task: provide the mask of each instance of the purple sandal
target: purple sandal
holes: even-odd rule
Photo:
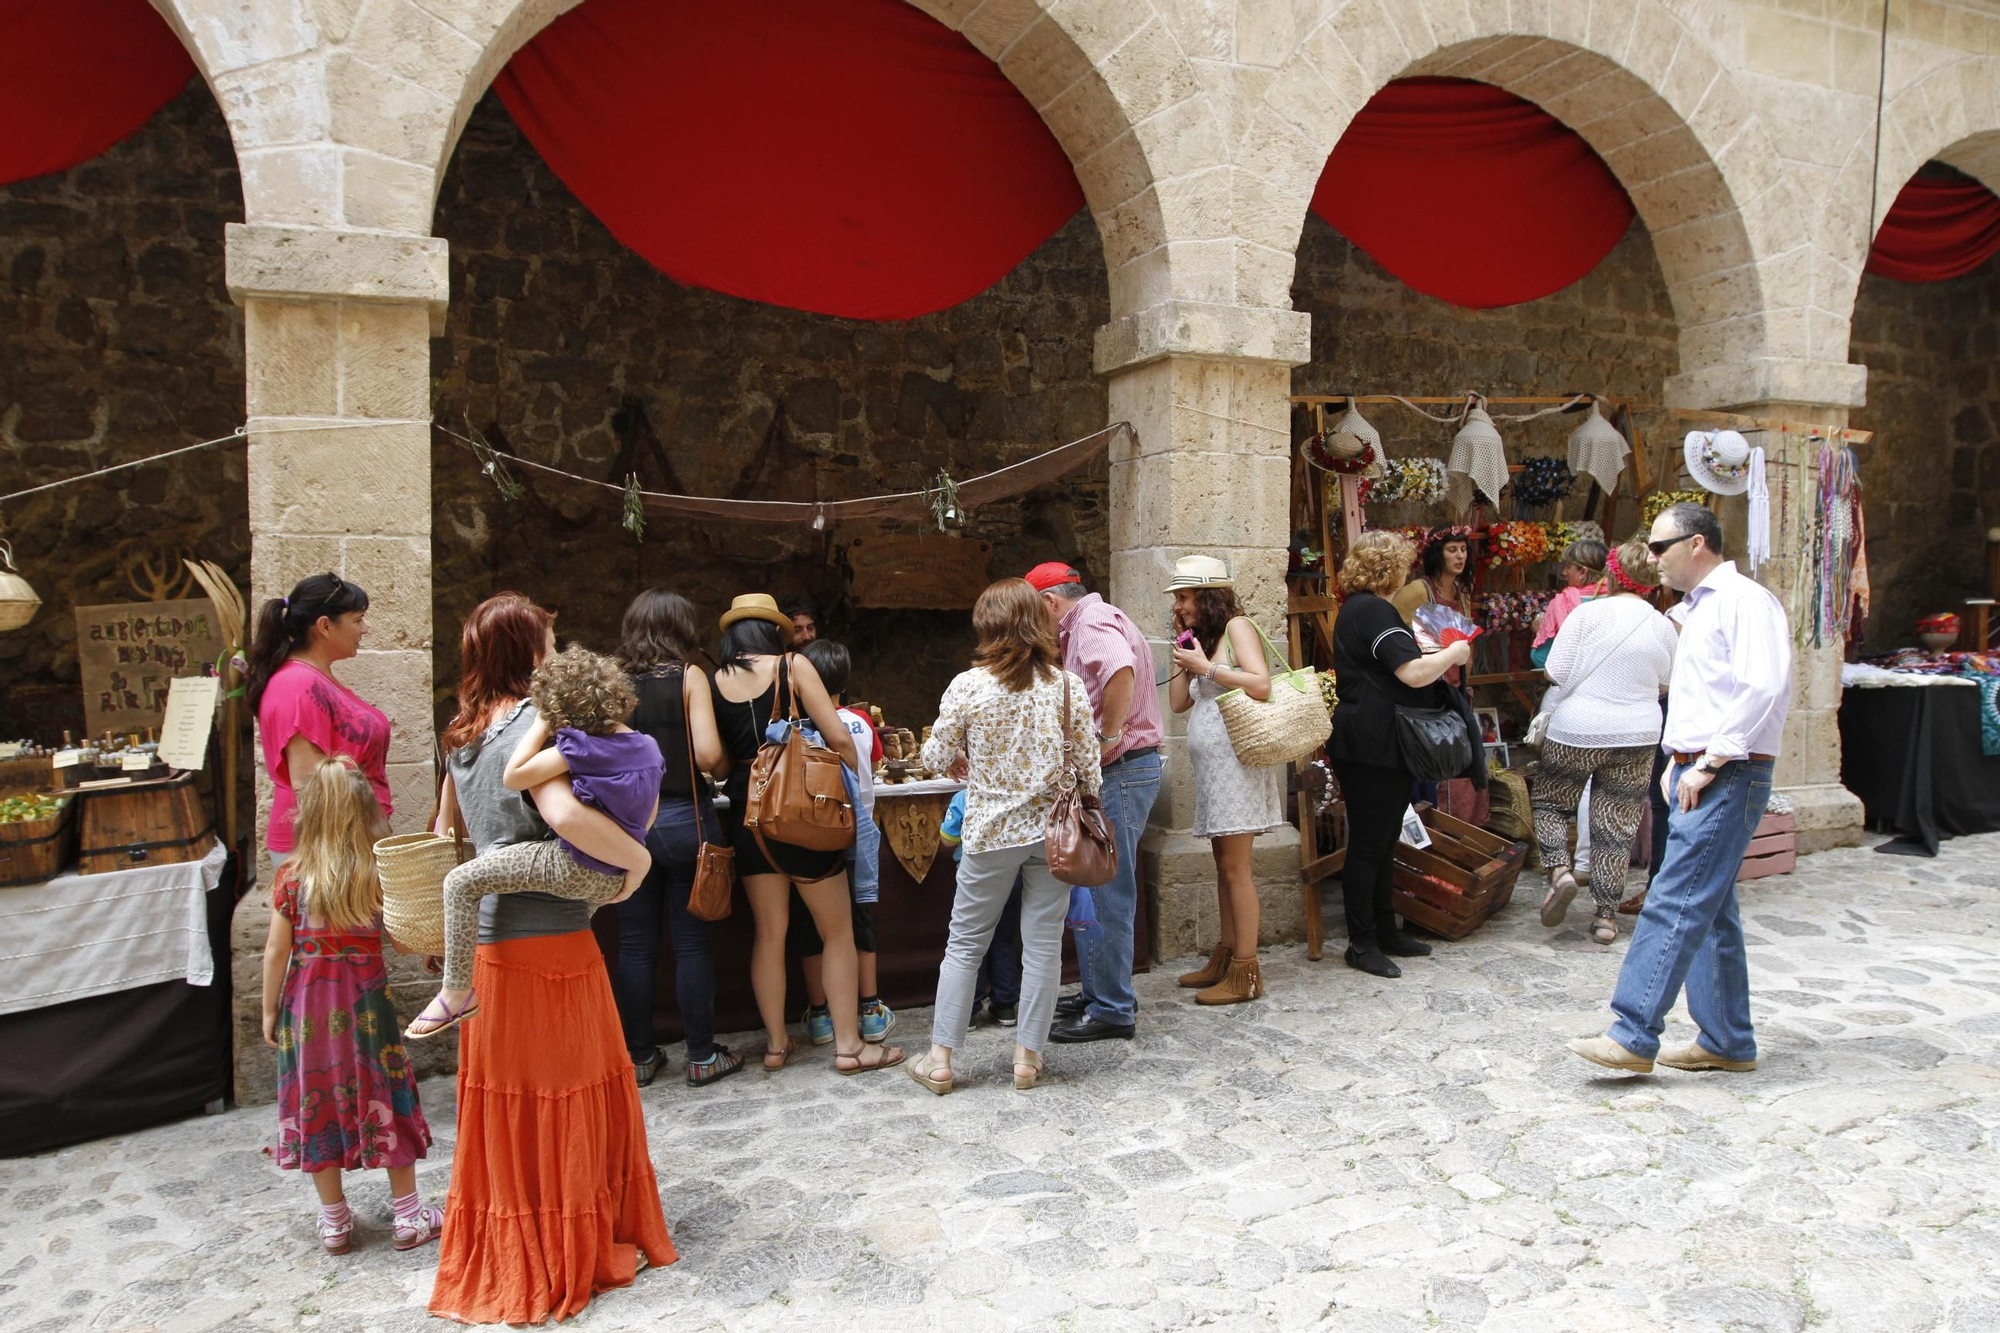
[[[406,1040],[414,1041],[428,1039],[446,1031],[477,1014],[479,1007],[476,990],[469,990],[465,1002],[455,1013],[444,999],[442,992],[428,1005],[424,1008],[403,1035]],[[415,1023],[428,1022],[438,1024],[424,1032],[415,1031]],[[432,1008],[442,1009],[442,1016],[432,1014]]]

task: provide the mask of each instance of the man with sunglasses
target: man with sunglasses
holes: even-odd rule
[[[1671,760],[1661,781],[1670,812],[1666,852],[1632,936],[1611,1004],[1616,1020],[1604,1036],[1572,1040],[1569,1048],[1586,1060],[1615,1069],[1649,1074],[1656,1061],[1675,1069],[1749,1071],[1756,1067],[1745,946],[1736,897],[1736,873],[1766,805],[1790,695],[1791,643],[1783,607],[1771,592],[1742,574],[1725,558],[1718,516],[1698,504],[1668,507],[1652,525],[1649,544],[1666,584],[1686,593],[1686,613],[1671,680],[1662,746]],[[1677,1050],[1659,1049],[1665,1019],[1684,983],[1698,1038]]]

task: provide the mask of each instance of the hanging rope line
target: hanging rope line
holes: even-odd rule
[[[69,485],[220,445],[242,442],[249,438],[252,429],[246,424],[224,436],[107,466],[99,469],[1,495],[0,504]],[[259,435],[327,430],[356,430],[391,425],[429,425],[429,421],[416,419],[381,419],[349,422],[290,425],[259,425],[254,432]]]

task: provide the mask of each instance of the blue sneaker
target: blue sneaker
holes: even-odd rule
[[[878,1000],[861,1009],[859,1015],[861,1032],[864,1042],[871,1043],[881,1043],[895,1026],[896,1018],[895,1012]]]
[[[815,1046],[828,1044],[834,1042],[834,1029],[828,1008],[821,1006],[809,1006],[803,1017],[803,1022],[810,1041]]]

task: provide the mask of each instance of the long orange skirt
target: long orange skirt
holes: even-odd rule
[[[591,931],[479,945],[473,980],[482,1011],[461,1028],[456,1147],[431,1313],[469,1323],[535,1323],[574,1316],[598,1292],[633,1282],[638,1251],[655,1267],[676,1261],[647,1148],[642,1112],[602,956]]]

